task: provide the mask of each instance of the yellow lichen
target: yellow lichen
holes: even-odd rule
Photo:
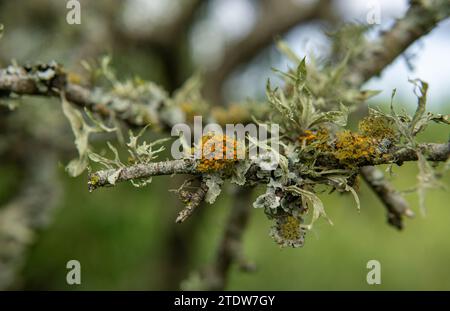
[[[293,216],[289,214],[284,214],[277,217],[271,231],[271,235],[274,239],[276,243],[283,247],[289,246],[294,247],[298,247],[303,246],[304,240],[305,230],[301,226],[301,219]]]
[[[285,218],[284,222],[280,225],[280,233],[283,238],[287,240],[297,240],[299,239],[301,234],[300,231],[300,221],[296,218],[290,215]]]
[[[196,169],[202,172],[207,172],[223,170],[232,167],[233,163],[238,160],[238,152],[242,151],[238,141],[225,135],[204,135],[198,147],[201,148],[201,157]]]
[[[317,130],[304,130],[298,138],[300,144],[309,146],[320,153],[335,159],[342,164],[350,167],[360,164],[365,161],[369,161],[381,157],[385,158],[389,157],[386,153],[391,143],[396,141],[396,132],[392,127],[389,120],[381,116],[370,116],[363,119],[359,124],[360,133],[352,132],[348,130],[344,130],[333,134],[327,128],[322,127]]]
[[[89,180],[89,184],[92,186],[96,186],[98,183],[100,179],[99,176],[98,176],[94,174],[90,176]]]
[[[343,163],[352,165],[357,163],[362,160],[368,160],[372,157],[377,155],[377,148],[376,150],[377,141],[373,138],[346,130],[336,134],[335,148],[333,152],[334,157]]]
[[[313,145],[318,150],[323,151],[321,152],[331,151],[330,143],[331,139],[331,137],[330,133],[328,129],[324,127],[322,127],[315,131],[309,130],[304,130],[302,134],[299,136],[298,140],[299,140],[301,144],[309,145]]]
[[[395,131],[392,126],[390,120],[382,116],[371,115],[362,119],[359,123],[359,130],[363,135],[377,139],[382,139],[386,138],[387,139],[394,140],[396,136]]]

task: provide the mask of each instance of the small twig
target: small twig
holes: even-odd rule
[[[201,181],[199,186],[195,192],[191,192],[180,190],[180,196],[182,196],[182,200],[186,203],[185,207],[178,215],[176,219],[176,223],[180,223],[184,222],[188,218],[189,218],[198,206],[203,202],[207,192],[208,188],[205,182]]]
[[[393,187],[390,183],[387,183],[382,172],[373,166],[369,166],[361,168],[362,175],[364,179],[375,193],[376,193],[384,204],[387,210],[388,223],[400,230],[403,229],[403,215],[410,218],[414,217],[414,212],[409,207],[408,203]]]
[[[133,179],[137,179],[154,176],[178,174],[189,174],[193,175],[197,173],[195,169],[196,165],[196,161],[191,159],[184,159],[180,160],[174,160],[144,164],[138,164],[119,169],[121,171],[112,184],[110,177],[117,173],[117,169],[102,170],[90,174],[88,178],[88,187],[90,192],[91,192],[99,187],[108,186],[112,186],[117,182],[128,181]]]
[[[59,98],[61,93],[65,94],[67,100],[81,108],[85,108],[100,115],[104,118],[113,116],[121,120],[131,127],[141,127],[147,125],[150,120],[154,120],[149,108],[142,103],[134,102],[98,88],[92,90],[80,85],[71,83],[67,81],[67,76],[62,67],[55,63],[49,63],[32,67],[12,65],[5,69],[0,69],[0,97],[10,97],[11,94],[53,97]],[[171,127],[163,118],[157,120],[164,127]]]

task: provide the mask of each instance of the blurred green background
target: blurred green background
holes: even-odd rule
[[[206,205],[184,224],[174,224],[174,218],[181,207],[176,196],[167,190],[181,186],[182,178],[158,177],[146,188],[135,188],[128,184],[121,184],[113,189],[101,189],[93,193],[87,192],[86,177],[69,178],[65,172],[66,157],[61,157],[60,163],[56,164],[64,191],[49,227],[41,232],[33,245],[26,251],[26,260],[15,287],[30,290],[151,290],[174,289],[193,272],[203,268],[211,262],[231,205],[230,189],[226,188],[214,205]],[[448,240],[450,229],[450,195],[447,188],[427,191],[427,216],[421,216],[416,193],[407,193],[407,198],[417,215],[415,219],[406,221],[406,229],[400,233],[387,225],[385,209],[361,180],[360,192],[361,212],[357,211],[353,198],[348,195],[333,194],[321,196],[334,227],[321,220],[308,235],[305,247],[297,249],[280,249],[268,235],[271,223],[261,210],[253,209],[249,226],[245,233],[243,246],[246,257],[257,265],[257,271],[246,274],[233,265],[227,289],[234,290],[450,290],[450,244]],[[86,9],[85,24],[77,28],[66,25],[60,1],[44,1],[0,1],[0,23],[5,24],[5,36],[0,43],[0,63],[3,67],[14,57],[19,63],[56,59],[75,72],[80,71],[79,59],[94,59],[106,52],[112,54],[114,67],[122,79],[136,75],[158,82],[172,91],[199,65],[190,61],[189,32],[183,34],[175,54],[180,54],[176,79],[166,67],[165,52],[146,47],[128,45],[110,38],[98,42],[96,36],[108,30],[108,18],[120,4],[116,1],[81,2]],[[2,162],[0,166],[0,203],[6,202],[22,177],[16,163]],[[417,170],[415,163],[407,163],[400,167],[394,167],[393,183],[402,191],[415,186]],[[82,285],[66,285],[66,262],[72,259],[81,261]],[[267,72],[270,64],[280,62],[281,56],[268,47],[251,66]],[[380,260],[382,284],[371,286],[366,283],[367,262],[372,259]],[[444,126],[432,125],[420,139],[429,142],[443,142],[449,139],[448,129]],[[59,105],[57,100],[25,100],[18,109],[38,109],[43,105],[50,109]],[[433,105],[435,112],[450,113],[448,97]],[[444,185],[450,185],[450,177],[448,173],[441,179]],[[258,95],[263,96],[264,85],[257,85]],[[198,19],[206,18],[206,9],[201,9]],[[402,99],[404,106],[411,111],[411,104]],[[254,197],[263,189],[256,189]],[[71,157],[77,155],[72,149]]]

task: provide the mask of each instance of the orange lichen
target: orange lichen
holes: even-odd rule
[[[299,140],[301,144],[309,145],[313,145],[319,150],[324,152],[326,151],[330,151],[330,148],[329,143],[331,139],[330,131],[326,128],[322,127],[315,131],[309,130],[304,130],[303,133],[299,136],[298,140]]]
[[[223,170],[232,167],[232,164],[238,160],[238,153],[242,151],[241,147],[238,141],[225,135],[204,135],[201,140],[198,147],[201,148],[201,157],[197,169],[202,172],[206,172]]]
[[[316,133],[310,130],[304,130],[302,134],[301,134],[299,138],[298,138],[301,143],[305,143],[307,145],[311,143],[313,141],[317,139],[317,137]]]

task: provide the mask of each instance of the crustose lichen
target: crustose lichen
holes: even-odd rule
[[[226,170],[233,167],[233,165],[238,159],[238,152],[243,150],[238,141],[225,135],[213,134],[207,134],[202,137],[198,147],[201,151],[201,157],[196,169],[201,172],[210,172]]]

